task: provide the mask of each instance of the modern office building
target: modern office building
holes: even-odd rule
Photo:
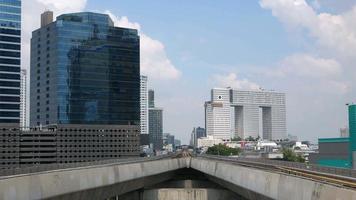
[[[22,128],[26,128],[28,127],[27,120],[28,120],[27,113],[27,70],[23,69],[21,71],[21,83],[20,100],[20,127]]]
[[[154,108],[155,107],[154,96],[154,90],[149,90],[148,93],[148,104],[149,108]]]
[[[147,76],[141,76],[140,91],[140,106],[141,108],[140,112],[141,134],[148,134],[148,97],[147,80],[148,82]]]
[[[169,133],[164,133],[163,136],[163,144],[165,145],[169,145],[169,144],[173,146],[174,148],[174,144],[175,136]]]
[[[8,126],[10,123],[19,126],[20,120],[20,74],[21,66],[20,68],[21,40],[21,0],[2,0],[0,3],[0,126],[4,125]]]
[[[150,144],[152,144],[154,150],[161,150],[163,146],[163,109],[161,108],[149,108],[149,132]]]
[[[177,139],[175,139],[174,144],[175,147],[177,147],[181,146],[181,141]]]
[[[31,47],[31,79],[30,118],[31,126],[41,126],[57,124],[83,124],[106,125],[140,125],[140,68],[139,37],[136,30],[124,28],[114,27],[113,22],[108,15],[86,12],[60,15],[54,23],[48,18],[52,15],[47,12],[42,15],[42,27],[32,32]]]
[[[273,140],[279,140],[286,139],[287,135],[286,126],[286,115],[285,94],[272,91],[246,91],[236,90],[229,88],[215,88],[211,90],[211,101],[205,102],[205,114],[206,132],[208,136],[212,136],[217,139],[228,140],[233,136],[237,136],[243,138],[251,137],[256,138],[259,136],[264,139]]]
[[[197,147],[197,139],[201,138],[206,137],[206,132],[204,128],[198,127],[194,127],[192,132],[191,135],[190,145],[194,147]]]
[[[80,162],[136,156],[140,154],[139,142],[140,128],[140,39],[136,30],[116,27],[108,15],[88,12],[61,15],[53,22],[53,12],[47,11],[41,15],[41,27],[32,33],[31,46],[30,99],[30,120],[31,130],[22,132],[21,137],[24,142],[20,142],[20,165],[25,166],[34,164],[53,163],[65,163]],[[37,138],[47,138],[45,141]],[[42,146],[47,148],[37,149]]]
[[[20,65],[21,49],[21,0],[2,0],[0,3],[0,139],[0,168],[13,168],[19,166],[19,146],[20,138],[19,140],[20,132],[19,128],[20,118],[20,93],[21,81],[20,75],[21,69]]]

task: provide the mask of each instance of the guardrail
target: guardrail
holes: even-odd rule
[[[330,174],[347,177],[356,178],[356,170],[339,168],[328,167],[315,165],[311,164],[294,162],[284,161],[274,160],[259,158],[242,158],[238,157],[236,158],[223,156],[205,155],[207,154],[203,155],[199,155],[198,157],[202,157],[214,159],[218,159],[228,161],[238,161],[251,163],[262,164],[273,166],[287,167],[304,170],[308,170],[310,171],[328,174]]]
[[[16,168],[4,169],[0,169],[0,179],[6,178],[8,176],[36,173],[49,171],[56,170],[62,170],[74,168],[85,167],[96,167],[102,165],[108,166],[113,165],[118,165],[134,163],[143,162],[153,161],[168,158],[170,158],[174,155],[161,155],[163,156],[145,157],[136,157],[120,159],[108,160],[103,160],[88,162],[67,163],[47,164],[41,164],[33,166],[28,167]]]

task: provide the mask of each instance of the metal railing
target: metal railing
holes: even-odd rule
[[[259,158],[242,158],[238,157],[236,158],[223,156],[205,155],[201,155],[197,156],[200,157],[212,159],[217,159],[225,161],[231,161],[244,162],[252,164],[262,164],[272,166],[286,167],[316,172],[321,173],[329,174],[346,177],[356,178],[356,170],[350,169],[336,168],[332,167],[328,167],[316,165],[311,164],[294,162],[284,161],[274,160]]]
[[[106,160],[101,160],[89,162],[66,163],[46,164],[42,164],[26,167],[16,168],[4,169],[0,169],[0,179],[3,179],[9,177],[7,176],[22,175],[34,173],[38,173],[56,170],[63,170],[76,168],[87,167],[85,168],[103,166],[118,165],[135,163],[153,161],[164,159],[173,157],[171,156],[173,155],[161,155],[163,156],[145,157],[136,157],[120,159]]]

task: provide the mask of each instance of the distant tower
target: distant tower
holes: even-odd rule
[[[161,108],[149,108],[149,139],[151,144],[152,142],[154,150],[162,150],[163,144],[163,109]]]
[[[149,127],[148,125],[149,140],[150,144],[153,144],[153,149],[156,150],[162,150],[163,144],[163,109],[161,108],[157,108],[155,107],[154,96],[154,90],[149,90],[148,93],[148,103],[149,107],[148,110],[148,114],[149,118],[148,121]]]
[[[148,93],[148,104],[149,108],[154,108],[155,107],[154,98],[154,90],[149,90]]]
[[[22,69],[21,72],[21,84],[20,101],[20,127],[25,128],[27,127],[27,71],[24,69]]]
[[[140,103],[141,111],[140,116],[141,130],[141,134],[148,134],[148,96],[147,83],[148,81],[147,76],[141,76],[140,91]]]
[[[51,11],[47,11],[41,14],[41,27],[44,27],[49,24],[53,22],[53,12]]]

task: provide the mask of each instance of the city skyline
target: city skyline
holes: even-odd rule
[[[346,53],[344,58],[340,49],[337,44],[344,45],[346,49],[353,49],[343,42],[327,43],[328,37],[325,33],[332,33],[336,25],[330,21],[321,19],[312,21],[316,24],[309,24],[306,20],[293,18],[299,12],[305,12],[312,20],[326,12],[330,18],[338,18],[344,23],[341,28],[348,33],[356,33],[349,27],[353,4],[340,2],[338,6],[332,5],[326,1],[308,1],[298,0],[296,4],[292,1],[286,1],[285,5],[278,1],[232,1],[222,4],[209,1],[204,4],[198,2],[181,5],[177,3],[170,4],[161,2],[136,4],[125,1],[120,2],[110,1],[99,5],[98,1],[76,1],[76,3],[43,1],[24,1],[24,30],[32,31],[34,24],[39,24],[38,15],[46,9],[54,10],[56,16],[65,13],[77,11],[93,11],[111,13],[117,25],[139,28],[143,44],[141,58],[143,75],[147,75],[151,81],[149,88],[153,88],[161,94],[158,104],[165,108],[165,132],[170,132],[183,139],[184,143],[188,143],[192,126],[204,126],[204,100],[209,97],[209,89],[215,87],[234,87],[238,89],[256,89],[260,87],[285,92],[287,96],[288,134],[296,135],[300,138],[316,141],[316,137],[330,137],[338,135],[338,128],[346,126],[345,103],[353,100],[354,90],[351,83],[355,71],[347,66],[351,58]],[[23,66],[28,66],[28,37],[24,32]],[[322,22],[327,24],[330,29],[316,30]],[[228,39],[220,36],[228,31],[233,36]],[[160,18],[152,13],[158,8],[163,11],[159,13]],[[201,13],[205,18],[193,15],[194,12]],[[185,102],[191,103],[183,107],[178,107]],[[163,32],[156,23],[165,27]],[[288,15],[281,10],[289,9]],[[308,101],[297,101],[300,97]],[[146,6],[153,9],[139,9]],[[182,27],[190,29],[189,34]],[[174,20],[180,23],[168,23]],[[159,67],[146,68],[150,65]],[[28,9],[34,6],[39,9]],[[192,9],[186,11],[185,6]],[[226,9],[224,13],[218,11]],[[188,21],[190,15],[193,20]],[[177,10],[171,10],[174,6]]]

